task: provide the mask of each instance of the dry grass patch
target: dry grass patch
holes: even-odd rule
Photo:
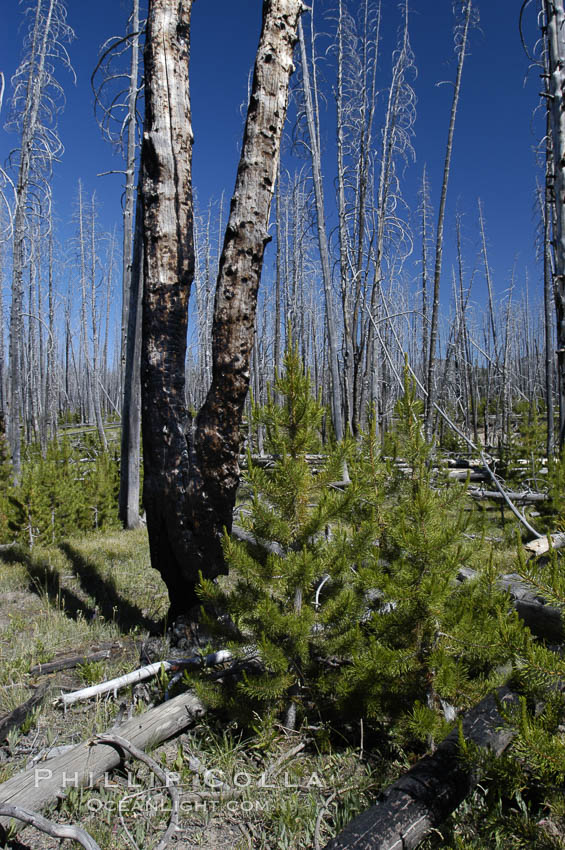
[[[31,553],[19,547],[0,551],[0,717],[27,700],[39,684],[50,681],[50,693],[43,706],[29,717],[21,730],[12,732],[0,753],[0,779],[24,767],[29,758],[54,745],[77,742],[111,725],[120,708],[120,702],[107,698],[76,707],[65,714],[52,704],[60,690],[72,690],[122,674],[138,666],[140,644],[149,631],[164,630],[163,618],[168,604],[166,589],[159,576],[150,566],[146,530],[132,532],[114,531],[72,539],[58,546],[34,549]],[[83,655],[112,646],[112,657],[47,676],[29,674],[33,666],[71,655]]]

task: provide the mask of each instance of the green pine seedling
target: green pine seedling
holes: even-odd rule
[[[254,419],[265,427],[265,445],[274,458],[274,467],[266,470],[254,464],[250,455],[245,481],[252,494],[246,525],[257,541],[269,541],[278,550],[268,554],[225,537],[225,556],[234,580],[227,589],[205,580],[201,583],[202,600],[228,613],[239,635],[230,645],[244,659],[253,647],[260,665],[245,673],[232,696],[232,709],[237,708],[249,719],[255,713],[274,713],[293,726],[295,712],[302,714],[316,706],[319,693],[317,685],[322,669],[319,659],[327,653],[328,638],[324,631],[331,619],[327,609],[338,604],[342,615],[346,614],[344,592],[351,574],[341,526],[348,514],[353,491],[344,492],[331,484],[340,480],[349,446],[341,446],[316,459],[317,469],[307,460],[307,454],[322,452],[320,433],[324,410],[319,400],[312,396],[309,374],[303,368],[296,346],[291,345],[285,354],[282,374],[278,376],[264,408],[254,407]],[[323,595],[318,591],[322,581],[326,586]],[[345,618],[340,621],[340,634],[344,629]]]
[[[372,611],[364,619],[361,639],[352,652],[352,663],[341,670],[333,685],[347,713],[360,712],[406,743],[419,739],[431,745],[448,731],[454,712],[476,703],[491,688],[499,683],[505,674],[498,672],[512,652],[500,640],[500,625],[503,621],[514,642],[518,641],[523,628],[514,615],[508,616],[508,599],[498,590],[492,564],[481,571],[476,581],[457,585],[457,572],[471,560],[470,546],[465,536],[470,520],[464,486],[450,484],[432,466],[431,448],[423,437],[421,402],[416,398],[414,382],[405,374],[405,391],[396,408],[397,426],[385,443],[384,451],[392,456],[387,479],[377,474],[376,489],[366,489],[366,500],[373,513],[373,534],[378,535],[378,545],[357,564],[356,576],[366,598],[373,598]]]

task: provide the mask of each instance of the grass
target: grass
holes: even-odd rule
[[[122,652],[107,660],[89,663],[51,675],[52,697],[60,690],[74,689],[124,673],[138,666],[140,645],[150,632],[163,635],[168,601],[165,585],[150,565],[146,531],[129,532],[118,530],[73,538],[60,545],[33,549],[33,553],[15,547],[0,552],[0,716],[29,699],[31,689],[46,679],[30,675],[30,668],[63,655],[85,654],[101,646],[120,643]],[[235,728],[212,715],[177,739],[163,744],[153,755],[166,769],[177,772],[183,791],[184,809],[177,847],[303,848],[314,846],[316,834],[324,844],[333,830],[367,805],[390,771],[382,763],[377,774],[353,748],[317,747],[315,734],[289,736],[278,728],[262,729],[244,740]],[[167,799],[144,766],[114,772],[109,783],[118,788],[70,789],[52,817],[60,821],[78,823],[90,832],[103,849],[132,847],[127,830],[140,848],[154,841],[153,835],[167,824]],[[121,692],[116,700],[112,696],[71,706],[64,715],[50,697],[9,737],[3,752],[9,757],[0,766],[0,782],[23,769],[30,758],[62,744],[74,744],[112,726],[119,712],[145,710],[146,703],[136,704],[131,693]],[[57,842],[28,828],[17,835],[22,844],[8,842],[7,847],[49,848],[58,846]],[[231,790],[220,795],[207,782],[205,770],[222,779]],[[149,698],[160,701],[167,682],[154,681]],[[123,800],[121,819],[116,809],[116,799]]]
[[[259,724],[246,739],[231,723],[211,713],[175,740],[166,742],[152,754],[160,764],[177,775],[182,791],[181,830],[174,845],[180,848],[256,848],[260,850],[296,850],[323,845],[351,819],[373,801],[377,793],[409,767],[402,754],[367,752],[332,739],[324,729],[305,729],[291,735],[275,725]],[[132,532],[117,530],[70,539],[58,546],[33,549],[32,553],[16,548],[0,551],[0,715],[10,711],[30,697],[31,688],[45,679],[29,675],[32,667],[61,655],[86,653],[102,645],[121,644],[121,652],[107,661],[93,662],[51,676],[53,692],[82,687],[129,671],[139,665],[140,646],[149,633],[164,635],[168,596],[158,573],[151,569],[146,532],[142,529]],[[87,829],[104,850],[154,845],[168,818],[168,797],[145,766],[131,765],[112,773],[107,785],[91,789],[70,789],[51,816],[59,821],[76,823]],[[9,736],[0,767],[0,782],[24,768],[30,758],[62,744],[74,744],[111,727],[120,713],[145,710],[147,705],[129,692],[71,706],[65,714],[49,699]],[[459,813],[462,828],[448,824],[446,842],[431,837],[427,847],[479,847],[469,839],[474,818],[482,811],[480,788]],[[493,562],[501,573],[512,572],[515,566],[516,536],[514,522],[507,522],[503,541],[493,546]],[[48,850],[59,843],[26,828],[6,847]],[[481,532],[486,536],[501,537],[500,513],[484,512]],[[159,702],[167,683],[157,680],[150,686],[149,699]],[[488,559],[488,545],[478,539],[471,561]],[[212,780],[226,784],[221,794]]]
[[[73,689],[126,672],[139,665],[139,643],[148,630],[164,629],[163,617],[168,604],[166,590],[157,573],[150,569],[145,530],[125,533],[118,531],[73,539],[58,547],[36,548],[32,553],[16,548],[0,552],[0,714],[7,713],[30,697],[30,688],[44,681],[46,677],[32,677],[29,672],[31,668],[62,655],[87,654],[101,647],[118,644],[121,651],[111,658],[50,676],[54,690]],[[86,711],[82,706],[64,717],[47,702],[37,718],[37,725],[33,732],[37,739],[36,745],[47,746],[55,741],[76,742],[96,730],[101,732],[111,721],[118,707],[101,701]],[[12,761],[3,767],[3,778],[24,766],[28,743],[21,741],[11,748]]]

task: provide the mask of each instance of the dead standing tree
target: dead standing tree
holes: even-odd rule
[[[194,273],[193,218],[191,183],[192,132],[188,80],[189,34],[192,1],[150,0],[145,51],[145,88],[146,110],[142,150],[142,196],[144,220],[144,276],[142,360],[141,364],[144,494],[152,565],[159,570],[169,590],[172,617],[189,610],[197,601],[195,587],[200,571],[208,578],[226,572],[221,543],[224,529],[231,530],[233,509],[239,477],[240,422],[249,383],[249,363],[253,342],[258,288],[266,242],[269,211],[274,188],[299,16],[303,8],[301,0],[264,0],[262,29],[256,60],[241,155],[219,269],[212,332],[212,386],[195,422],[191,420],[185,404],[185,362],[188,300]]]
[[[119,515],[126,528],[139,527],[140,455],[140,405],[139,372],[141,325],[141,288],[140,283],[141,245],[139,237],[134,233],[134,221],[138,216],[136,210],[136,166],[138,143],[137,101],[140,90],[140,73],[139,48],[141,29],[139,0],[131,0],[131,13],[128,23],[129,32],[124,37],[111,37],[102,46],[98,63],[91,77],[95,100],[95,113],[104,136],[121,151],[124,159],[125,171],[116,172],[125,175],[123,219],[122,313],[120,359],[120,384],[122,395],[122,412]]]
[[[316,72],[315,37],[312,29],[312,74],[310,70],[303,30],[299,25],[299,32],[305,114],[308,128],[309,151],[311,160],[315,200],[317,232],[325,300],[328,362],[331,379],[331,415],[336,438],[339,442],[344,436],[342,393],[338,352],[338,333],[332,289],[331,260],[327,234],[322,172],[318,91]]]
[[[35,0],[33,21],[25,43],[26,53],[13,78],[12,119],[10,123],[20,134],[19,148],[11,155],[11,164],[17,171],[15,208],[13,226],[12,294],[10,317],[9,360],[10,364],[9,427],[8,433],[14,470],[17,478],[20,471],[20,419],[23,403],[23,277],[29,255],[27,217],[30,196],[48,198],[51,173],[53,162],[63,149],[57,134],[56,120],[63,96],[62,88],[55,78],[55,61],[72,70],[64,43],[73,39],[73,32],[66,22],[66,5],[60,0]]]
[[[551,133],[551,150],[553,158],[552,169],[547,179],[551,182],[554,208],[552,245],[554,258],[553,283],[556,314],[557,338],[557,366],[559,401],[559,450],[565,446],[565,112],[564,108],[565,90],[565,13],[563,0],[543,0],[544,24],[547,45],[548,85],[547,95]]]
[[[443,243],[446,202],[451,163],[455,125],[461,85],[464,61],[466,56],[468,35],[473,13],[472,0],[463,0],[461,11],[462,21],[456,28],[456,50],[458,54],[458,65],[453,94],[445,156],[443,176],[436,233],[436,244],[432,309],[430,331],[430,344],[427,361],[426,432],[427,439],[431,439],[435,400],[436,396],[435,377],[439,314],[440,287],[443,253]]]

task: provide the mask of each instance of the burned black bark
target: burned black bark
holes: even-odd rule
[[[339,835],[327,844],[325,850],[408,850],[416,847],[434,827],[438,827],[463,800],[478,781],[478,776],[459,754],[459,730],[455,728],[439,746],[433,755],[426,756],[384,792],[383,799],[352,820]],[[463,717],[463,735],[465,739],[499,754],[510,744],[514,733],[504,725],[497,703],[517,702],[517,697],[507,688],[500,688],[496,696],[489,695]]]
[[[198,601],[194,591],[200,572],[210,579],[226,571],[222,549],[223,529],[230,530],[239,475],[240,421],[249,383],[249,362],[253,341],[257,296],[275,180],[299,15],[303,9],[300,0],[264,0],[262,32],[258,49],[241,155],[220,264],[213,323],[213,383],[196,421],[192,422],[185,407],[184,382],[188,299],[194,274],[193,221],[191,190],[191,156],[192,138],[188,84],[189,35],[191,0],[179,5],[168,0],[151,0],[149,11],[145,57],[146,81],[146,114],[142,154],[142,194],[144,209],[144,277],[142,368],[142,418],[144,465],[144,496],[152,563],[161,573],[171,598],[170,617],[187,611]]]
[[[188,457],[185,433],[188,426],[184,398],[184,372],[188,300],[194,272],[193,221],[191,178],[192,133],[188,82],[189,32],[192,1],[176,4],[168,0],[151,0],[148,14],[145,53],[145,121],[142,148],[142,193],[144,232],[144,282],[142,328],[141,378],[144,467],[144,502],[147,518],[152,566],[160,570],[172,600],[179,600],[182,589],[181,571],[187,542],[185,524]]]

